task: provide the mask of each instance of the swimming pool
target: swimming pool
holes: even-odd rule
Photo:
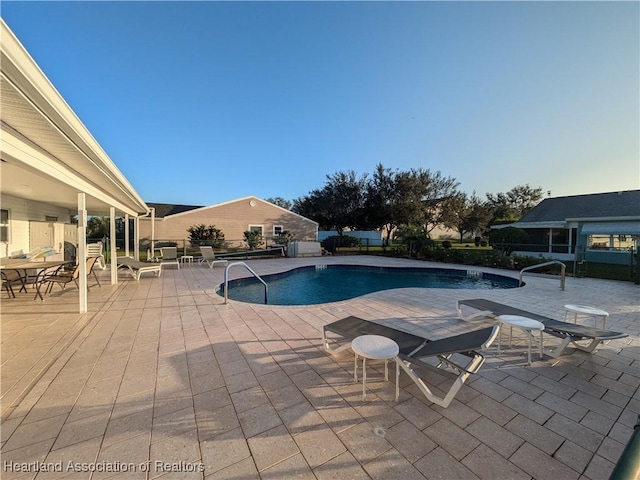
[[[518,287],[518,279],[472,270],[433,268],[409,268],[342,265],[318,265],[297,268],[281,273],[261,276],[268,285],[268,305],[307,305],[334,302],[353,298],[381,290],[416,287],[427,288],[480,289],[501,289]],[[264,285],[255,278],[249,277],[229,281],[228,298],[244,302],[264,304]],[[224,283],[218,287],[218,294],[224,295]]]

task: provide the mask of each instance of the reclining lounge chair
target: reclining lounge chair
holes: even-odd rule
[[[606,330],[599,330],[587,326],[572,324],[554,319],[506,305],[484,299],[469,299],[467,300],[458,300],[457,305],[458,317],[463,320],[468,321],[480,318],[495,318],[500,315],[517,315],[533,319],[543,323],[545,327],[544,332],[548,334],[562,339],[561,344],[552,350],[545,349],[544,353],[554,358],[558,358],[571,343],[575,348],[592,353],[601,342],[609,340],[627,337],[628,334]],[[465,317],[462,311],[463,306],[479,311]],[[577,344],[578,341],[589,341],[586,345]]]
[[[161,259],[160,263],[163,265],[175,265],[180,270],[180,262],[177,255],[177,247],[161,247]]]
[[[213,268],[214,264],[220,264],[226,266],[228,263],[228,261],[223,259],[216,259],[212,246],[200,246],[200,250],[202,255],[202,257],[199,263],[207,262],[209,268]]]
[[[444,408],[448,407],[455,396],[470,375],[477,372],[484,362],[484,356],[477,351],[488,347],[497,337],[499,326],[490,327],[433,341],[426,338],[373,322],[350,316],[323,326],[323,342],[327,351],[333,354],[350,347],[350,341],[361,335],[380,335],[393,339],[399,346],[399,365],[415,383],[428,400]],[[418,367],[430,367],[423,361],[435,357],[439,362],[436,368],[448,367],[456,376],[455,380],[444,396],[439,396],[427,385],[418,372]],[[339,335],[346,343],[335,348],[331,347],[327,332]],[[466,363],[462,364],[458,362],[458,356],[467,357]]]
[[[149,263],[145,262],[137,261],[130,257],[117,257],[118,268],[127,268],[135,279],[138,281],[140,280],[140,276],[144,273],[150,272],[154,272],[158,278],[161,274],[162,267],[160,263]]]

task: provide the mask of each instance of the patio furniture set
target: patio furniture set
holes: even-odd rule
[[[2,281],[2,286],[10,298],[16,298],[14,286],[19,286],[18,293],[27,291],[27,286],[32,285],[35,290],[34,300],[39,297],[43,302],[45,295],[51,292],[54,284],[58,284],[63,289],[69,283],[74,282],[78,287],[78,280],[80,272],[80,264],[76,264],[70,269],[71,262],[63,260],[39,261],[27,261],[21,260],[15,261],[5,260],[0,265],[0,270]],[[86,268],[87,276],[93,275],[98,286],[101,286],[94,267],[99,259],[99,256],[88,256],[86,262]]]
[[[480,351],[489,347],[498,337],[498,353],[501,351],[501,329],[509,326],[509,341],[510,347],[513,327],[523,330],[528,338],[528,365],[531,365],[531,351],[535,333],[539,333],[540,359],[546,354],[556,359],[571,345],[580,350],[592,353],[601,342],[627,337],[625,333],[604,330],[557,320],[485,299],[458,300],[457,307],[459,318],[466,321],[477,319],[495,319],[498,323],[492,327],[488,327],[440,339],[433,340],[386,325],[350,316],[323,326],[323,342],[326,350],[334,355],[350,347],[354,354],[354,382],[357,382],[358,359],[362,356],[362,377],[363,387],[362,400],[366,400],[367,360],[383,360],[385,364],[385,380],[389,380],[387,361],[392,360],[396,365],[396,402],[399,397],[399,372],[401,368],[407,374],[429,401],[446,408],[469,377],[478,372],[485,359]],[[453,374],[454,380],[443,396],[428,385],[422,374],[423,370],[430,367]],[[607,313],[594,307],[567,305],[565,310],[606,318]],[[543,333],[559,338],[562,342],[552,350],[543,348]],[[462,312],[463,306],[477,311],[473,314],[465,316]],[[340,344],[333,335],[337,335],[344,343]],[[330,340],[328,333],[333,334]]]
[[[163,266],[174,266],[180,269],[181,265],[192,265],[197,262],[197,264],[207,264],[208,268],[212,268],[216,265],[227,265],[229,261],[221,259],[216,259],[212,246],[200,246],[201,257],[195,257],[192,255],[183,255],[179,257],[177,251],[177,247],[160,247],[160,256],[157,261],[142,262],[126,256],[117,258],[118,268],[127,269],[135,280],[139,281],[142,274],[147,273],[154,273],[158,278],[161,274]]]

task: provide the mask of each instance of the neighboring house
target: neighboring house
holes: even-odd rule
[[[136,219],[149,211],[144,202],[40,69],[4,21],[0,19],[0,125],[1,130],[0,155],[1,162],[0,189],[0,258],[36,251],[54,252],[53,258],[63,256],[65,242],[77,245],[77,255],[81,258],[86,255],[85,222],[87,215],[109,215],[115,221],[115,215]],[[87,310],[86,277],[80,276],[79,311],[84,314]],[[111,266],[111,283],[117,283],[116,265]],[[72,223],[72,217],[79,215],[80,223]],[[114,241],[112,254],[116,255]]]
[[[254,196],[242,198],[209,206],[194,206],[148,203],[149,207],[155,210],[153,223],[150,216],[140,220],[140,235],[150,241],[152,236],[152,222],[153,224],[153,242],[167,241],[176,242],[181,246],[184,241],[189,239],[189,227],[196,225],[214,226],[225,234],[225,248],[239,248],[246,247],[243,241],[244,231],[260,231],[267,245],[273,244],[272,238],[284,231],[289,231],[297,241],[317,240],[318,223],[281,207]]]
[[[501,225],[493,228],[503,228],[510,225],[525,230],[530,236],[529,246],[518,254],[536,255],[563,260],[573,260],[600,263],[629,264],[631,251],[636,252],[640,245],[640,190],[605,193],[570,196],[545,199],[515,223],[508,225]]]

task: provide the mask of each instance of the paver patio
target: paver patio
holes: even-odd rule
[[[640,288],[632,283],[568,278],[565,292],[560,290],[558,279],[528,274],[524,288],[503,290],[399,289],[330,304],[291,307],[256,305],[230,301],[227,306],[214,291],[223,278],[223,269],[195,265],[163,270],[162,277],[147,276],[136,282],[121,272],[119,285],[111,286],[105,272],[101,273],[102,288],[90,288],[88,315],[77,315],[77,289],[55,290],[42,303],[23,293],[16,300],[2,296],[2,478],[273,479],[366,479],[475,478],[484,479],[607,479],[631,434],[640,410]],[[487,361],[478,374],[471,377],[448,409],[437,407],[426,400],[403,372],[399,402],[394,402],[395,386],[370,373],[366,403],[361,401],[361,385],[353,384],[353,355],[345,351],[333,358],[322,349],[322,325],[349,315],[398,323],[433,339],[489,324],[456,320],[456,299],[484,297],[562,320],[566,303],[594,305],[611,313],[606,328],[627,333],[629,337],[609,342],[592,354],[573,350],[557,359],[534,357],[532,365],[526,367],[524,343],[499,355],[493,347],[486,352]],[[423,262],[362,256],[250,261],[250,266],[261,275],[307,264],[352,263],[398,266],[431,266]],[[428,378],[434,386],[448,379],[435,373]],[[546,335],[545,346],[558,340]]]

